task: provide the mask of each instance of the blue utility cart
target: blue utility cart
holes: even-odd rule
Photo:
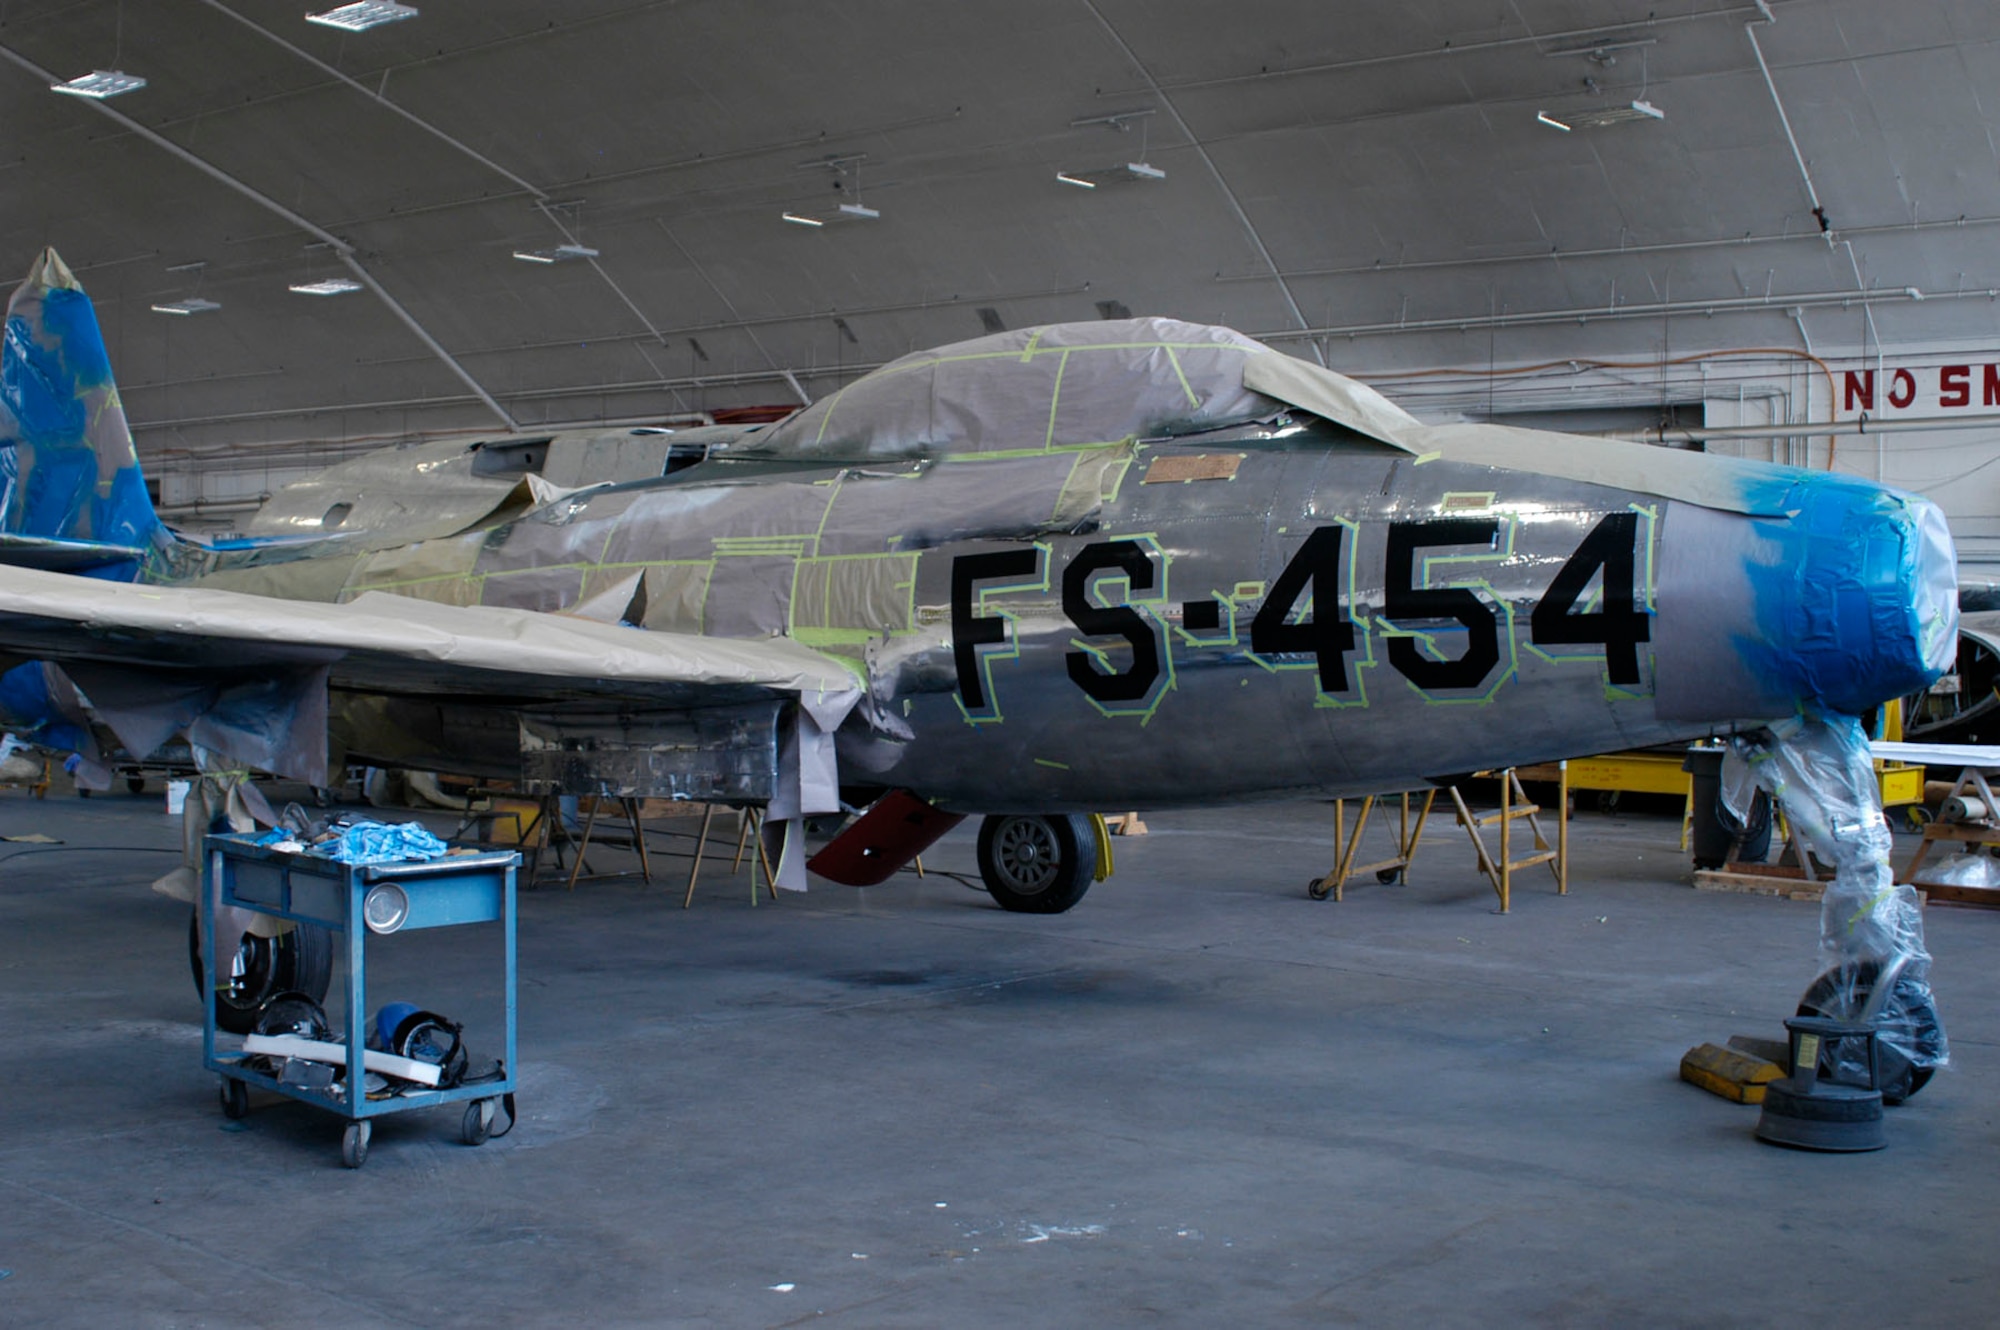
[[[332,930],[344,953],[346,992],[345,1074],[325,1088],[283,1082],[249,1064],[247,1053],[218,1050],[214,1002],[204,1004],[203,1066],[220,1074],[222,1112],[234,1120],[248,1113],[248,1087],[254,1085],[338,1113],[348,1121],[342,1144],[342,1163],[358,1169],[367,1155],[373,1117],[464,1101],[461,1138],[471,1146],[488,1139],[502,1098],[515,1091],[517,954],[516,937],[516,873],[521,857],[512,851],[449,855],[426,861],[349,866],[321,856],[259,845],[248,835],[221,834],[205,837],[206,899]],[[366,942],[370,935],[497,921],[504,925],[504,1054],[497,1077],[439,1089],[408,1088],[387,1097],[369,1099],[365,1084],[365,1045],[369,1008],[366,998]],[[201,942],[206,974],[218,973],[213,910],[201,910]]]

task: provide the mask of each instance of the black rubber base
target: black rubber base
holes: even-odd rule
[[[1797,1091],[1787,1079],[1768,1083],[1756,1133],[1757,1138],[1770,1143],[1823,1152],[1864,1152],[1884,1148],[1882,1095],[1879,1091],[1820,1082],[1808,1094]]]

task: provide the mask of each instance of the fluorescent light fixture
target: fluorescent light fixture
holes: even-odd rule
[[[781,213],[781,220],[798,225],[817,228],[854,221],[867,221],[879,219],[881,214],[878,210],[856,203],[841,203],[832,215],[823,218],[787,211]]]
[[[193,315],[217,310],[222,307],[219,303],[197,296],[164,303],[154,304],[150,307],[153,312],[181,316]]]
[[[601,253],[597,249],[573,243],[567,243],[552,248],[533,250],[515,250],[512,257],[523,261],[542,264],[550,264],[581,259],[597,258]]]
[[[1059,183],[1089,189],[1148,181],[1160,181],[1166,178],[1166,171],[1143,160],[1082,171],[1059,170],[1055,177]]]
[[[1615,124],[1648,121],[1664,121],[1665,112],[1647,100],[1635,100],[1626,104],[1614,106],[1582,109],[1572,112],[1565,112],[1561,120],[1545,112],[1538,111],[1536,120],[1559,130],[1588,129],[1603,128]]]
[[[87,75],[50,85],[52,91],[80,97],[101,100],[146,87],[147,79],[118,71],[97,70]]]
[[[343,5],[323,13],[305,15],[306,21],[350,32],[360,32],[376,26],[417,16],[419,12],[417,8],[384,0],[360,0],[360,2]]]
[[[291,292],[316,296],[330,296],[362,290],[362,284],[351,279],[335,277],[311,282],[291,284],[288,288]]]

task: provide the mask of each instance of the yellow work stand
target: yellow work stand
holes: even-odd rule
[[[1456,786],[1441,787],[1455,806],[1457,823],[1466,828],[1475,848],[1479,868],[1498,894],[1502,914],[1510,910],[1513,873],[1543,863],[1549,864],[1560,894],[1567,894],[1568,783],[1566,762],[1533,769],[1551,772],[1559,791],[1557,840],[1551,845],[1538,822],[1542,808],[1527,799],[1518,769],[1477,773],[1501,780],[1501,809],[1494,813],[1474,815]],[[1394,792],[1363,797],[1351,831],[1347,827],[1345,799],[1336,799],[1334,863],[1327,876],[1312,879],[1307,893],[1314,900],[1344,900],[1345,886],[1358,875],[1372,873],[1385,885],[1407,875],[1440,788],[1415,792]],[[1360,842],[1377,800],[1398,799],[1399,817],[1394,833],[1393,855],[1357,865]],[[1515,824],[1524,822],[1534,847],[1530,853],[1515,859]],[[1488,849],[1483,829],[1499,827],[1498,855]],[[1411,803],[1420,796],[1413,819]]]
[[[1478,775],[1498,777],[1501,785],[1501,807],[1496,813],[1473,815],[1456,786],[1448,787],[1460,822],[1468,831],[1477,852],[1480,871],[1487,877],[1499,897],[1501,914],[1510,911],[1512,877],[1515,871],[1547,863],[1556,882],[1558,894],[1567,895],[1568,763],[1557,763],[1558,786],[1557,839],[1552,845],[1547,839],[1538,820],[1542,809],[1527,798],[1516,767]],[[1518,859],[1513,857],[1513,826],[1525,822],[1535,849]],[[1499,827],[1499,844],[1497,856],[1489,852],[1482,830],[1490,825]]]
[[[1423,796],[1413,828],[1411,821],[1411,802],[1414,792],[1366,796],[1362,799],[1352,832],[1344,838],[1346,799],[1336,799],[1334,865],[1327,876],[1313,879],[1307,886],[1311,899],[1324,900],[1330,895],[1337,901],[1344,900],[1345,884],[1356,874],[1375,873],[1378,882],[1386,884],[1406,874],[1438,792],[1435,787],[1422,791]],[[1400,820],[1396,834],[1396,853],[1390,857],[1361,865],[1353,864],[1361,839],[1376,801],[1392,797],[1400,799]]]

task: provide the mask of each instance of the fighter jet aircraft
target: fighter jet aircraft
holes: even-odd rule
[[[902,357],[774,426],[699,431],[700,460],[645,481],[550,490],[459,529],[342,533],[335,509],[281,541],[205,547],[175,538],[151,515],[88,300],[51,250],[9,305],[3,399],[17,420],[0,573],[0,652],[59,664],[134,752],[177,730],[225,760],[322,783],[330,759],[504,776],[567,793],[663,796],[766,806],[773,823],[877,803],[814,862],[843,881],[880,880],[963,814],[984,814],[978,859],[993,898],[1014,911],[1067,910],[1091,884],[1100,833],[1089,812],[1404,789],[1449,774],[1672,741],[1818,709],[1856,711],[1923,686],[1951,664],[1957,633],[1953,550],[1931,503],[1853,477],[1486,424],[1424,425],[1366,386],[1221,328],[1146,318],[1023,329]],[[803,884],[798,854],[786,853],[780,877]]]

